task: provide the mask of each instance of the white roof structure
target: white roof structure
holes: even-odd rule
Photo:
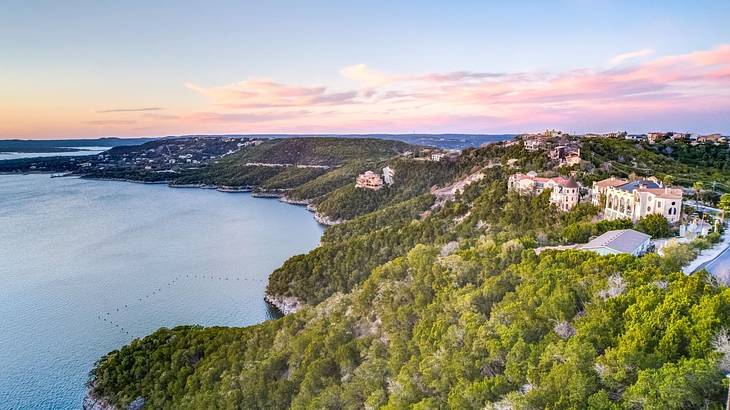
[[[585,244],[580,247],[581,250],[586,250],[595,251],[602,254],[613,254],[622,253],[636,255],[643,253],[648,245],[651,236],[631,229],[625,229],[621,230],[616,230],[608,231]]]

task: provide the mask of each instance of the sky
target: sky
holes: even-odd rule
[[[635,133],[668,130],[702,133],[730,133],[730,1],[621,1],[581,0],[559,1],[230,1],[4,1],[0,14],[0,138],[27,138],[31,139],[151,136],[212,133],[518,133],[554,128],[574,133],[624,130]]]

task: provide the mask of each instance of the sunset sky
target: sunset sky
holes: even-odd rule
[[[516,133],[555,128],[572,132],[626,130],[632,133],[659,130],[730,133],[730,1],[602,1],[598,0],[499,2],[291,1],[238,2],[128,1],[4,1],[0,15],[0,138],[57,138],[115,136],[149,136],[202,133]]]

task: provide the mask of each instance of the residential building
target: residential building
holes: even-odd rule
[[[647,139],[650,144],[654,144],[654,143],[667,138],[668,137],[668,133],[664,132],[651,132],[647,133]]]
[[[531,138],[527,138],[523,139],[523,143],[526,150],[529,151],[536,151],[538,150],[546,144],[546,142],[543,138],[535,137],[529,137]]]
[[[696,141],[699,143],[719,143],[724,142],[724,138],[720,135],[722,134],[714,133],[716,134],[711,134],[703,136],[699,136]]]
[[[446,154],[441,152],[433,152],[430,157],[431,161],[435,161],[438,162],[442,160],[444,158]]]
[[[552,149],[549,154],[549,158],[554,161],[558,161],[560,165],[566,165],[570,166],[580,164],[581,160],[580,155],[580,148],[563,145],[559,145]]]
[[[564,164],[568,166],[578,165],[581,163],[580,150],[576,150],[578,151],[573,151],[566,155],[565,159],[564,160]]]
[[[620,254],[629,254],[635,256],[640,256],[648,251],[651,243],[651,236],[631,229],[625,229],[621,230],[614,230],[606,232],[578,248],[578,249],[596,252],[601,255]]]
[[[392,185],[394,182],[395,171],[392,167],[387,166],[382,169],[384,182],[388,185]]]
[[[671,223],[677,223],[680,219],[682,204],[683,192],[681,188],[664,187],[655,177],[649,179],[637,180],[618,185],[607,183],[605,187],[606,202],[604,210],[605,218],[610,220],[627,218],[636,221],[650,214],[661,214]]]
[[[551,189],[550,202],[557,206],[561,211],[567,211],[573,208],[579,202],[580,192],[580,187],[574,180],[561,177],[547,178],[541,177],[537,177],[533,171],[527,174],[518,173],[511,176],[508,181],[508,189],[525,194],[539,194],[547,189]]]
[[[383,181],[379,175],[371,171],[367,171],[364,173],[359,175],[356,179],[356,187],[361,188],[375,190],[379,190],[383,185]]]
[[[610,178],[599,181],[594,181],[592,186],[591,193],[591,198],[593,205],[599,206],[600,202],[601,196],[607,194],[607,187],[615,187],[623,185],[628,183],[630,181],[627,179],[618,178],[611,176]]]

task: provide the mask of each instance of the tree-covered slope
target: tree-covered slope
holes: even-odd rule
[[[376,192],[372,203],[343,194],[350,183],[330,189],[346,179],[325,174],[303,184],[313,191],[329,186],[313,200],[319,206],[337,202],[347,209],[358,209],[348,221],[327,229],[319,247],[307,254],[292,257],[271,275],[267,293],[295,297],[307,304],[301,311],[248,328],[187,328],[163,329],[102,358],[91,374],[91,393],[121,408],[141,396],[149,408],[296,409],[404,408],[637,409],[722,408],[726,386],[723,372],[730,371],[730,289],[718,285],[705,271],[686,276],[680,268],[709,242],[666,248],[666,256],[604,256],[582,251],[545,251],[536,256],[534,246],[558,244],[622,226],[627,222],[595,223],[596,207],[586,204],[561,214],[549,203],[549,191],[537,196],[522,196],[506,191],[506,159],[517,158],[524,170],[540,165],[540,156],[517,147],[492,146],[464,152],[458,161],[437,164],[388,160],[405,184]],[[430,185],[442,186],[478,171],[485,175],[449,202],[442,203],[430,194]],[[587,149],[621,161],[612,141],[598,141]],[[652,159],[664,156],[650,148],[643,148]],[[694,172],[694,165],[676,159],[678,165]]]
[[[151,408],[388,408],[484,408],[508,405],[524,408],[720,408],[724,392],[720,354],[713,343],[723,343],[722,328],[730,318],[730,289],[717,287],[703,273],[687,276],[673,271],[656,257],[600,256],[586,252],[544,252],[540,257],[484,238],[454,254],[439,257],[439,249],[421,245],[375,270],[373,275],[349,295],[337,294],[316,306],[278,320],[243,329],[199,328],[164,329],[103,358],[94,372],[96,394],[122,407],[141,396]]]

